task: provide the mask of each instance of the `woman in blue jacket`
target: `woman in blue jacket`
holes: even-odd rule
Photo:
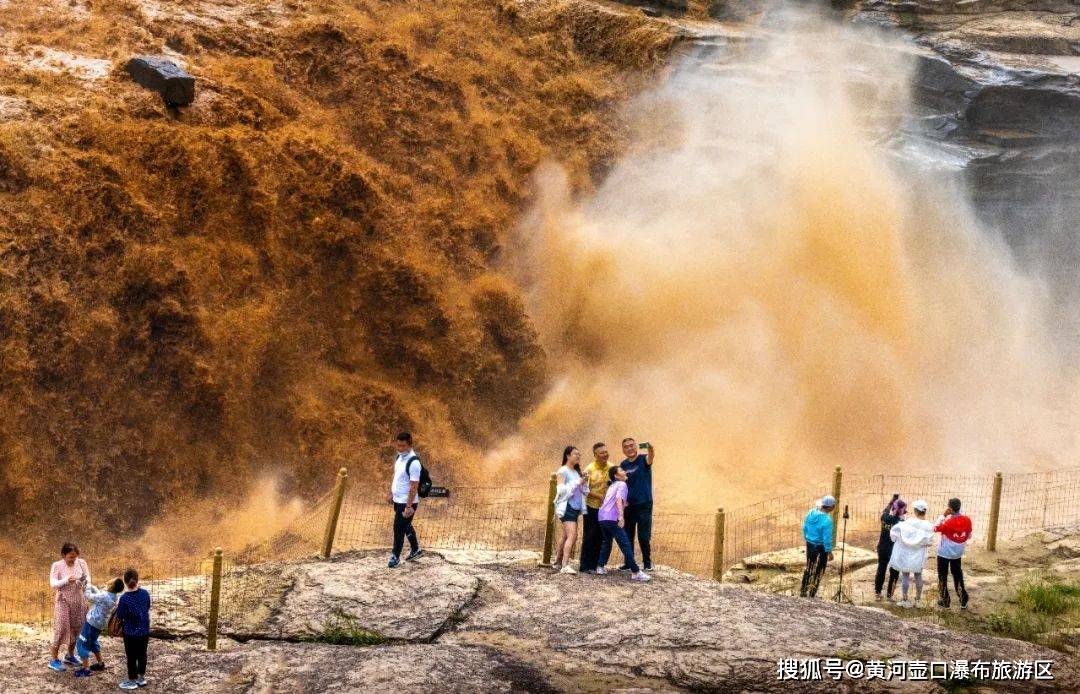
[[[121,689],[130,690],[146,685],[145,674],[147,662],[147,652],[150,629],[150,594],[139,586],[139,573],[131,567],[124,573],[124,582],[128,590],[121,596],[115,611],[123,626],[123,639],[127,661],[128,678],[119,684]]]

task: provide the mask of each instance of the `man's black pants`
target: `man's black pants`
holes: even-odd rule
[[[937,569],[939,585],[940,600],[945,607],[949,606],[951,601],[948,588],[948,578],[951,570],[956,591],[962,606],[967,606],[968,596],[964,583],[964,578],[961,563],[961,558],[949,559],[938,556],[937,561]]]
[[[124,635],[123,640],[127,662],[128,680],[134,680],[141,676],[145,675],[147,662],[148,636],[130,636]]]
[[[602,533],[598,517],[599,510],[586,506],[583,527],[583,532],[579,571],[593,571],[597,569],[602,541]]]
[[[888,584],[886,595],[891,598],[894,593],[899,577],[899,572],[895,569],[889,566],[892,550],[892,545],[879,545],[877,549],[878,553],[878,563],[874,586],[875,594],[880,595],[885,584],[886,573],[888,576]]]
[[[812,544],[808,542],[806,546],[806,566],[801,583],[800,596],[815,597],[828,561],[828,554],[825,550],[824,545],[818,544]]]
[[[403,503],[394,503],[395,516],[393,529],[394,535],[392,554],[396,557],[400,557],[404,544],[404,539],[408,539],[412,551],[419,549],[419,545],[417,537],[412,524],[414,516],[410,517],[405,517],[403,513],[407,505]],[[412,507],[415,513],[418,505],[414,504]]]
[[[652,569],[651,549],[652,514],[653,508],[652,501],[643,503],[630,504],[624,510],[625,530],[630,542],[631,550],[633,548],[636,538],[641,547],[642,563],[646,569]]]

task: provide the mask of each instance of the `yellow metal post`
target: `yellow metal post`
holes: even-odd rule
[[[207,637],[207,650],[216,650],[217,635],[219,616],[223,551],[219,546],[214,553],[212,578]]]
[[[347,479],[347,469],[343,466],[339,471],[334,492],[334,498],[330,510],[325,531],[322,552],[323,558],[329,558],[332,552],[333,544],[340,515]]]
[[[832,495],[836,500],[836,505],[831,513],[834,530],[834,537],[835,535],[835,529],[837,526],[838,514],[840,506],[840,501],[842,482],[842,470],[840,466],[836,466],[834,472]]]
[[[988,528],[987,546],[987,550],[992,552],[996,550],[996,542],[998,529],[1001,497],[1003,480],[1002,473],[999,471],[995,473]]]
[[[713,577],[717,582],[721,581],[724,570],[723,566],[724,558],[725,526],[725,513],[723,508],[719,508],[716,513],[715,524],[714,546],[713,569]]]
[[[557,476],[553,473],[550,478],[548,499],[545,511],[546,516],[544,544],[541,566],[547,567],[551,565],[552,556],[554,541],[554,504],[557,488]]]

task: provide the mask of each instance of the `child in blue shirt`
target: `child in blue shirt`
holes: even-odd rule
[[[150,629],[150,594],[139,586],[139,574],[134,568],[128,568],[124,575],[124,582],[129,590],[120,597],[116,612],[123,625],[123,638],[127,662],[128,677],[119,684],[120,689],[131,690],[146,685],[145,675],[147,660],[147,652]]]
[[[84,594],[91,607],[76,642],[76,649],[82,667],[74,672],[75,677],[85,677],[90,675],[92,671],[104,671],[104,664],[98,640],[101,632],[105,628],[121,594],[124,590],[124,582],[119,578],[114,578],[105,590],[100,590],[91,585],[87,585]],[[93,666],[89,666],[89,657],[92,652],[97,662]]]

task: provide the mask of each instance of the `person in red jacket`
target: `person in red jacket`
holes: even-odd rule
[[[970,518],[960,513],[961,503],[959,498],[951,498],[942,516],[939,517],[933,529],[941,534],[937,557],[937,567],[940,597],[938,603],[939,607],[948,608],[951,602],[948,587],[948,575],[952,573],[955,588],[960,601],[961,610],[968,608],[969,595],[965,588],[961,562],[966,546],[972,535],[972,524]]]

